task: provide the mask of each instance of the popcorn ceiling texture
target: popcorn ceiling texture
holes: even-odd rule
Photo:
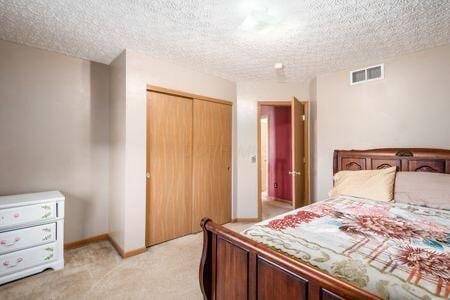
[[[446,0],[441,1],[411,0],[357,0],[253,1],[253,9],[243,0],[157,0],[150,1],[88,0],[83,1],[63,0],[0,0],[0,39],[7,40],[108,64],[124,49],[129,49],[234,81],[249,81],[268,80],[299,81],[308,79],[319,74],[376,63],[403,54],[450,43],[450,2]],[[250,13],[266,16],[263,11],[278,15],[278,19],[272,27],[259,24],[257,28],[245,28],[241,25]],[[274,70],[272,65],[277,62],[282,62],[287,66],[281,73]]]

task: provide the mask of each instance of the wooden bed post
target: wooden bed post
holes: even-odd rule
[[[204,299],[211,299],[212,293],[212,261],[212,233],[206,229],[206,224],[212,220],[208,218],[203,218],[200,225],[203,231],[203,247],[200,265],[199,272],[199,278],[200,286]]]

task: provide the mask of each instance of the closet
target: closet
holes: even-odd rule
[[[200,220],[206,216],[221,224],[231,222],[231,146],[232,108],[231,103],[181,92],[168,90],[162,88],[152,87],[147,92],[147,221],[146,240],[148,246],[156,244],[191,233],[200,231]]]

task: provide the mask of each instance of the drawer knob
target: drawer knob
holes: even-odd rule
[[[20,216],[20,214],[18,213],[16,213],[12,216],[15,218],[21,217]]]
[[[3,264],[5,267],[10,268],[16,267],[19,263],[23,261],[23,259],[24,258],[21,257],[17,258],[15,264],[11,265],[9,261],[4,261]]]
[[[7,241],[6,240],[2,240],[0,241],[0,245],[2,245],[8,247],[15,245],[19,240],[20,242],[20,237],[16,237],[11,243],[7,243]]]

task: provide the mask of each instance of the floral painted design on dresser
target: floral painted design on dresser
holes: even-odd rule
[[[46,219],[52,216],[52,207],[49,205],[42,205],[41,207],[44,211],[44,213],[41,218],[42,219]]]
[[[49,246],[50,247],[47,247],[44,249],[47,253],[44,259],[45,260],[49,260],[53,258],[54,254],[54,248]]]
[[[40,230],[42,230],[42,233],[43,231],[45,235],[42,237],[42,241],[48,241],[52,239],[53,237],[52,231],[51,227],[44,227]]]
[[[450,299],[450,211],[432,209],[424,207],[348,197],[340,197],[320,202],[255,225],[244,231],[245,235],[316,267],[336,277],[346,280],[383,298],[398,299],[418,298],[423,299]]]

